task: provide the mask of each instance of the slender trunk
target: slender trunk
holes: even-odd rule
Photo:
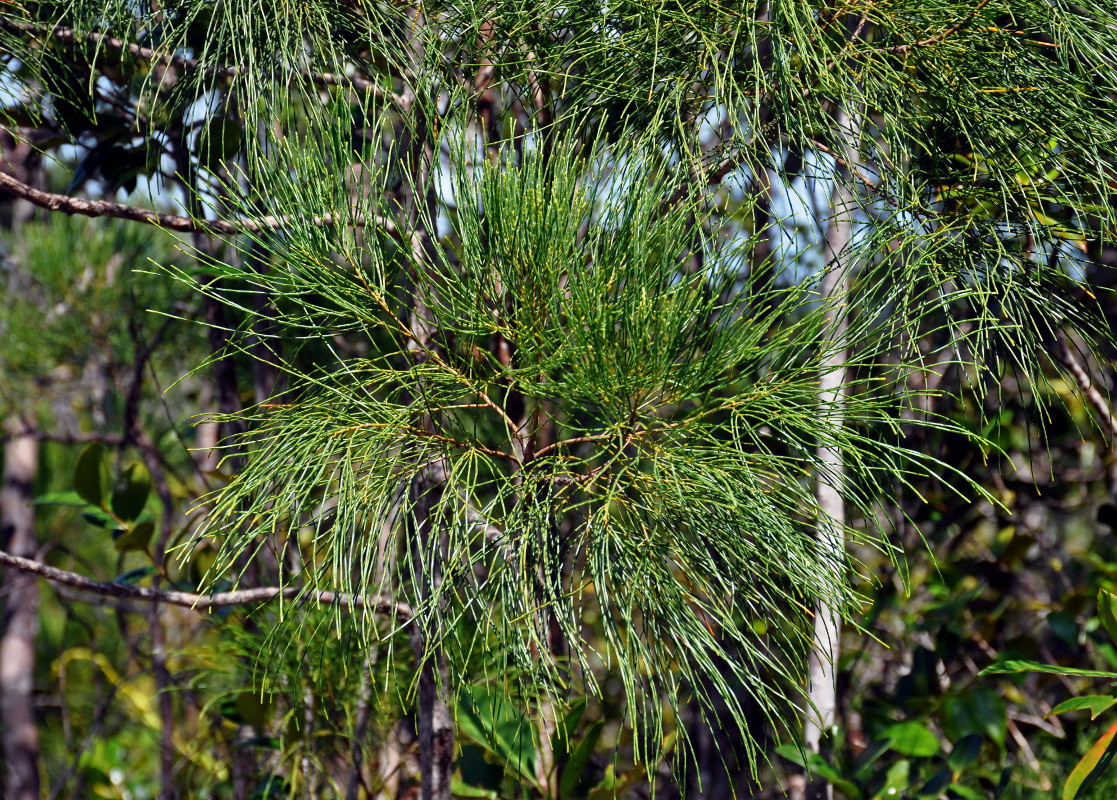
[[[207,292],[203,298],[204,316],[212,358],[214,384],[220,414],[224,417],[236,414],[243,409],[233,357],[227,348],[228,324],[224,302]],[[243,724],[238,726],[233,738],[232,763],[232,800],[248,800],[256,788],[258,768],[255,749],[241,744],[255,738],[257,734],[252,726]],[[226,473],[236,476],[244,467],[243,422],[235,419],[214,423],[216,431],[212,434],[216,445],[218,466]],[[186,147],[181,145],[176,160],[187,211],[192,218],[201,219],[203,214],[195,166]],[[192,244],[200,260],[210,258],[214,249],[214,240],[206,234],[195,232],[192,237]],[[237,570],[240,575],[249,564],[237,564]],[[215,279],[207,285],[207,289],[219,288]]]
[[[432,604],[422,616],[416,619],[411,631],[411,646],[419,669],[417,699],[417,724],[422,800],[451,800],[451,779],[454,738],[454,722],[449,707],[447,666],[440,647],[431,652],[429,642],[439,635],[437,610]],[[414,483],[412,509],[414,520],[414,560],[419,596],[425,601],[436,593],[441,582],[441,533],[436,511],[445,479],[441,464],[437,463],[424,470]]]
[[[836,181],[832,196],[833,213],[825,243],[833,259],[822,280],[820,291],[822,302],[826,304],[826,329],[828,339],[820,368],[819,415],[836,430],[844,424],[847,355],[845,298],[849,265],[841,262],[852,236],[852,220],[855,198],[847,183],[840,176]],[[804,735],[805,744],[811,751],[818,752],[823,736],[835,723],[838,703],[836,681],[841,625],[840,611],[821,599],[816,605],[812,648],[809,658],[809,699],[814,711],[807,716]],[[841,450],[835,446],[822,445],[816,451],[819,469],[816,491],[819,513],[817,531],[820,553],[832,568],[834,581],[843,581],[845,508],[843,498],[844,468]],[[851,164],[856,155],[857,124],[841,109],[834,125],[847,135],[846,160]],[[832,797],[832,789],[827,785],[824,796]]]
[[[350,757],[349,774],[345,798],[349,800],[358,800],[360,788],[363,782],[362,778],[365,743],[367,737],[372,708],[373,690],[372,669],[377,650],[371,650],[362,671],[353,734],[350,746]]]
[[[419,670],[417,686],[417,728],[422,800],[451,800],[451,780],[455,727],[449,704],[448,670],[444,652],[439,644],[441,619],[436,604],[429,601],[438,594],[442,579],[443,532],[439,512],[446,476],[441,460],[422,468],[411,484],[412,537],[411,542],[418,606],[427,608],[411,624],[411,645]],[[410,236],[412,270],[415,287],[409,325],[415,338],[408,344],[411,358],[420,363],[437,348],[437,328],[423,295],[426,271],[432,262],[437,241],[437,201],[434,189],[434,171],[438,155],[428,118],[429,98],[417,98],[414,108],[416,115],[413,128],[404,127],[401,150],[410,179],[402,181],[398,191]],[[417,11],[408,44],[416,66],[424,60],[425,11]],[[429,432],[433,432],[435,422],[428,408],[419,423]]]
[[[8,569],[3,579],[3,593],[7,601],[0,650],[0,720],[3,726],[3,748],[7,771],[4,796],[7,800],[38,800],[40,795],[39,754],[39,739],[34,717],[32,698],[39,590],[35,576]],[[33,559],[38,548],[34,533],[34,513],[31,505],[33,484],[38,464],[38,440],[17,421],[11,419],[8,427],[11,437],[4,449],[4,471],[0,497],[0,538],[7,553]]]

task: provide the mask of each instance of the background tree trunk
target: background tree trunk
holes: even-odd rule
[[[846,343],[846,320],[845,299],[849,265],[839,262],[852,239],[853,216],[856,200],[847,183],[837,177],[832,195],[832,216],[825,244],[832,260],[821,281],[820,291],[822,302],[828,305],[826,321],[830,345],[820,365],[819,399],[821,416],[827,418],[835,429],[843,426],[846,370],[849,355]],[[841,619],[839,610],[821,600],[815,607],[814,642],[809,658],[809,698],[814,710],[807,715],[804,736],[805,746],[818,753],[824,733],[836,722],[837,703],[836,680],[840,643]],[[824,445],[816,449],[820,474],[815,488],[820,513],[817,530],[821,554],[832,564],[835,582],[843,580],[845,507],[843,498],[844,466],[840,449]],[[846,159],[849,164],[856,154],[857,124],[843,109],[838,111],[835,128],[846,134]],[[825,797],[832,797],[832,790],[827,786]]]
[[[10,569],[3,577],[3,594],[6,600],[2,638],[0,642],[0,720],[3,726],[3,749],[7,772],[4,784],[6,800],[40,800],[39,741],[32,701],[39,592],[36,577]],[[0,497],[0,538],[6,551],[19,557],[34,558],[37,548],[34,527],[34,511],[31,505],[34,480],[38,465],[38,440],[19,420],[9,419],[6,429],[10,437],[4,449],[4,471]]]

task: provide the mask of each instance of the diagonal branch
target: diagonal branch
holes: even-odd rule
[[[0,566],[12,568],[41,577],[49,581],[90,593],[109,597],[140,600],[177,606],[203,611],[267,602],[281,598],[291,600],[305,598],[319,604],[334,605],[350,608],[364,608],[395,617],[401,624],[410,621],[414,612],[408,604],[380,596],[370,597],[325,591],[308,591],[300,587],[263,587],[208,594],[199,594],[104,582],[44,564],[38,561],[15,556],[0,550]]]
[[[904,54],[913,49],[929,47],[939,43],[958,32],[972,22],[978,13],[988,4],[989,0],[981,0],[969,14],[968,16],[946,30],[928,38],[911,43],[886,48],[888,53],[895,54]]]
[[[42,191],[23,183],[7,173],[0,172],[0,189],[46,210],[89,217],[107,217],[149,223],[168,230],[223,235],[237,235],[243,233],[256,233],[289,227],[298,220],[292,217],[263,216],[258,218],[245,218],[234,221],[218,220],[197,220],[187,217],[163,213],[109,201],[89,199]],[[311,217],[313,224],[319,227],[344,224],[363,228],[370,220],[359,216],[346,220],[328,214]],[[371,221],[391,235],[397,235],[396,225],[390,220],[377,215]]]
[[[60,41],[74,43],[86,42],[118,51],[125,51],[139,58],[186,72],[204,71],[206,75],[216,78],[232,77],[244,72],[243,68],[233,65],[220,65],[204,66],[196,59],[159,51],[130,42],[125,42],[108,34],[93,32],[82,34],[69,27],[59,26],[49,28],[31,23],[0,18],[0,27],[14,33],[27,34],[40,39],[52,37]],[[308,73],[307,77],[320,86],[349,86],[358,91],[366,92],[380,99],[389,99],[405,112],[410,108],[411,102],[407,97],[385,90],[374,82],[359,75],[346,76],[327,73]]]
[[[1065,337],[1060,337],[1058,349],[1055,355],[1056,360],[1064,366],[1077,382],[1079,388],[1086,399],[1094,408],[1111,438],[1112,446],[1117,444],[1117,422],[1109,402],[1099,389],[1086,367],[1078,357]]]

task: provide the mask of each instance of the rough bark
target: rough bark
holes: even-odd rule
[[[411,627],[411,645],[419,670],[417,692],[417,726],[422,800],[451,800],[451,778],[454,741],[454,721],[449,708],[447,668],[440,648],[429,649],[429,641],[438,635],[436,614],[429,608],[428,613]],[[413,503],[415,562],[420,574],[416,576],[421,597],[428,598],[436,592],[442,577],[439,556],[441,550],[440,533],[435,511],[445,478],[440,463],[427,468],[415,483]]]
[[[0,720],[3,726],[3,749],[7,772],[4,785],[6,800],[38,800],[40,795],[39,754],[39,739],[33,711],[33,684],[39,591],[35,578],[20,571],[7,569],[3,579],[3,594],[6,599],[3,633],[0,643]],[[8,552],[24,557],[34,557],[37,547],[34,531],[34,511],[31,505],[34,480],[38,464],[38,439],[32,434],[23,432],[23,423],[11,422],[8,429],[11,435],[4,449],[4,473],[0,496],[0,539]]]
[[[415,287],[409,325],[414,337],[408,344],[410,358],[421,363],[436,349],[436,328],[420,288],[435,248],[435,232],[427,229],[438,219],[433,176],[437,156],[423,104],[417,104],[414,127],[403,126],[400,150],[406,160],[405,171],[412,179],[402,181],[397,191],[406,220],[411,252],[411,266]],[[440,646],[431,644],[440,638],[438,609],[428,605],[427,613],[417,618],[411,628],[411,645],[418,667],[416,716],[422,800],[451,800],[451,779],[455,728],[449,704],[447,664]],[[437,461],[420,470],[410,486],[412,523],[411,544],[416,592],[421,605],[437,595],[442,579],[441,560],[443,532],[438,513],[446,475],[441,462]],[[423,63],[425,12],[416,11],[409,45],[415,65]],[[420,424],[432,433],[434,422],[429,412],[424,412]]]

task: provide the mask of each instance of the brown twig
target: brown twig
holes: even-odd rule
[[[1058,350],[1056,358],[1068,371],[1072,375],[1085,398],[1095,409],[1108,431],[1113,442],[1117,444],[1117,421],[1107,398],[1102,395],[1092,377],[1077,356],[1064,337],[1060,337]]]
[[[824,144],[814,139],[810,139],[811,144],[818,150],[831,156],[839,166],[844,167],[852,175],[862,183],[874,194],[878,192],[880,188],[877,184],[860,172],[854,167],[843,157]]]
[[[946,30],[928,38],[911,43],[887,48],[887,52],[894,54],[904,54],[914,49],[932,46],[941,42],[959,31],[971,22],[990,0],[981,0],[970,13],[967,17]]]
[[[262,587],[207,594],[199,594],[104,582],[25,558],[0,551],[0,566],[8,567],[41,577],[49,581],[90,593],[114,598],[139,600],[183,607],[203,611],[268,602],[280,598],[291,600],[304,598],[318,604],[343,606],[349,608],[366,608],[395,617],[401,623],[410,621],[414,613],[408,604],[379,596],[371,597],[326,591],[309,591],[301,587]]]
[[[83,35],[69,27],[61,26],[49,28],[32,23],[0,19],[0,27],[15,33],[27,34],[39,38],[52,37],[60,41],[75,43],[84,42],[131,54],[139,58],[179,70],[185,73],[202,70],[206,75],[215,78],[233,77],[244,72],[243,68],[235,65],[221,65],[203,66],[197,59],[161,52],[102,33],[90,32]],[[308,78],[320,86],[350,86],[354,89],[371,94],[379,99],[390,99],[405,112],[412,104],[406,97],[385,90],[377,84],[359,75],[341,76],[332,73],[307,73]]]
[[[295,218],[268,216],[240,219],[232,222],[223,220],[197,220],[187,217],[163,213],[109,201],[81,198],[38,190],[4,172],[0,172],[0,189],[46,210],[90,217],[107,217],[149,223],[168,230],[221,235],[233,235],[281,229],[295,223]],[[341,221],[332,214],[311,217],[314,226],[346,224],[361,228],[367,224],[367,220],[361,217]],[[396,235],[396,227],[391,220],[378,216],[373,218],[375,225],[392,235]]]

